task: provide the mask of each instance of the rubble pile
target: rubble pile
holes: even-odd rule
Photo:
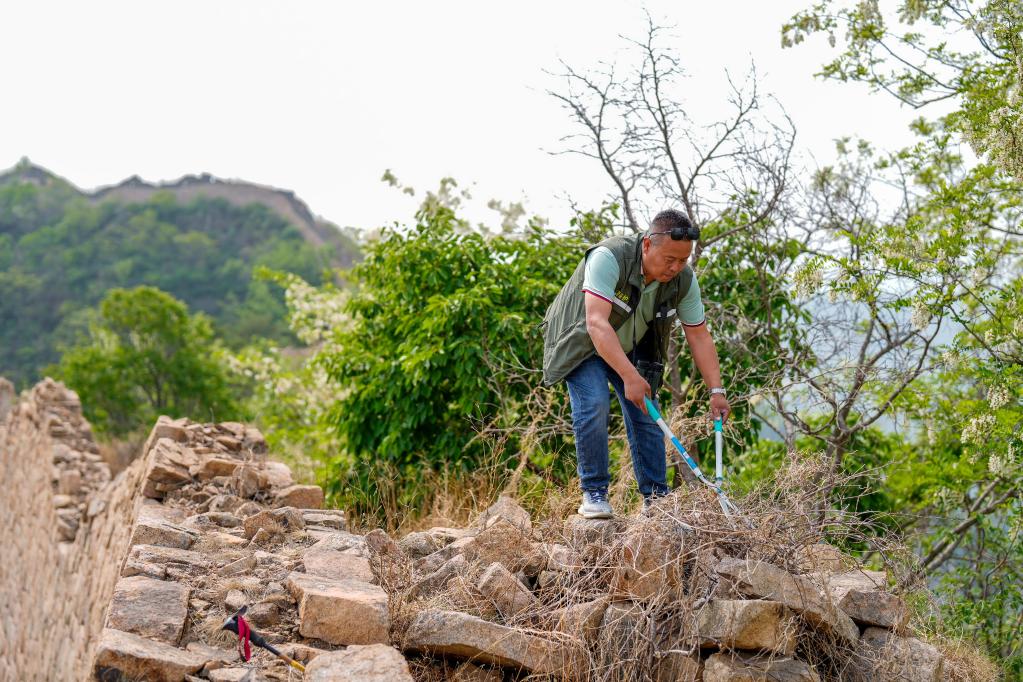
[[[238,423],[203,424],[160,417],[135,463],[111,482],[72,393],[51,381],[34,389],[28,401],[7,409],[14,418],[0,421],[0,444],[7,443],[5,482],[27,492],[19,503],[35,517],[12,507],[13,542],[19,566],[36,565],[39,575],[0,573],[5,595],[2,650],[19,679],[81,679],[75,670],[98,680],[217,681],[297,680],[394,682],[552,680],[595,682],[626,680],[729,682],[780,680],[788,682],[894,680],[935,682],[947,678],[942,651],[912,632],[905,603],[883,571],[868,571],[815,535],[792,531],[799,523],[779,512],[736,525],[721,516],[707,491],[677,491],[646,513],[612,520],[533,519],[515,500],[502,496],[465,528],[436,527],[393,538],[380,530],[353,533],[343,511],[325,509],[320,487],[295,483],[287,466],[268,458],[266,441],[256,428]],[[305,675],[258,647],[250,661],[241,661],[235,637],[221,625],[244,605],[249,623],[284,654],[306,665]],[[72,548],[51,554],[35,528],[53,524],[50,545]],[[73,628],[67,624],[89,608],[93,614]]]
[[[821,543],[766,553],[723,535],[715,540],[695,529],[693,514],[713,507],[713,499],[690,493],[689,499],[664,502],[648,516],[589,521],[575,515],[562,524],[537,524],[516,501],[502,496],[467,528],[436,527],[394,539],[378,529],[363,535],[349,533],[343,511],[322,509],[323,493],[317,486],[294,485],[287,467],[267,459],[265,441],[256,429],[237,423],[203,424],[160,418],[145,446],[146,471],[140,508],[95,661],[95,674],[101,679],[137,676],[157,680],[298,680],[288,665],[261,650],[245,664],[219,626],[243,605],[252,624],[284,653],[309,666],[305,678],[319,680],[563,679],[568,680],[701,680],[705,682],[909,679],[929,682],[943,678],[940,651],[909,633],[904,601],[889,591],[885,573],[862,569],[832,546]]]
[[[889,591],[885,572],[862,569],[831,545],[815,544],[796,548],[788,557],[773,556],[774,564],[744,545],[711,539],[681,519],[693,520],[677,500],[667,500],[648,516],[596,521],[573,516],[560,526],[533,527],[529,515],[510,498],[501,498],[468,530],[437,528],[403,537],[395,551],[371,553],[400,624],[392,630],[394,643],[404,650],[423,679],[443,679],[452,674],[451,660],[467,660],[505,674],[529,672],[569,680],[702,680],[706,682],[857,680],[941,681],[944,661],[938,649],[911,634],[904,600]],[[713,509],[714,499],[691,494],[692,509]]]

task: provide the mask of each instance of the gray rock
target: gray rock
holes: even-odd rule
[[[174,645],[178,643],[183,631],[188,612],[189,587],[178,583],[158,580],[143,576],[123,577],[117,582],[107,615],[106,627]]]
[[[103,670],[118,670],[130,679],[142,679],[155,682],[180,682],[185,676],[198,672],[208,660],[201,654],[177,648],[167,644],[106,627],[102,633],[94,661],[97,678]]]
[[[390,624],[387,595],[380,587],[358,580],[335,580],[293,572],[288,577],[286,587],[298,602],[299,620],[299,632],[305,637],[321,639],[332,644],[364,644],[387,643]]]
[[[413,678],[410,673],[408,665],[403,656],[393,648],[384,644],[348,646],[345,650],[319,654],[307,666],[305,676],[306,682],[412,682]]]
[[[829,597],[825,597],[811,581],[801,576],[794,576],[769,563],[730,558],[721,561],[716,568],[718,574],[730,580],[734,588],[746,595],[780,602],[801,616],[812,625],[830,631],[852,645],[859,640],[859,631],[852,619],[836,607]]]
[[[487,663],[549,675],[555,675],[571,678],[585,668],[583,649],[559,641],[549,640],[518,629],[496,624],[461,612],[437,610],[424,610],[417,615],[406,633],[405,646],[411,651],[466,658],[478,663]]]
[[[708,682],[820,682],[820,677],[812,668],[805,663],[796,659],[777,656],[766,656],[738,652],[712,654],[705,663],[702,680]]]

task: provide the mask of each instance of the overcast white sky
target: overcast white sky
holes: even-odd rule
[[[796,49],[780,49],[780,25],[810,0],[719,0],[710,3],[561,1],[557,2],[335,2],[197,1],[55,2],[5,2],[0,10],[0,169],[12,166],[24,155],[86,189],[119,182],[133,173],[153,182],[201,172],[292,189],[317,213],[338,224],[368,228],[410,219],[416,202],[379,182],[386,167],[421,193],[448,175],[471,187],[476,200],[469,217],[483,219],[486,199],[525,200],[528,209],[563,225],[569,215],[566,194],[585,206],[596,206],[610,187],[595,163],[573,156],[548,154],[572,125],[546,90],[557,85],[543,70],[557,70],[559,57],[580,69],[614,57],[624,47],[618,33],[640,37],[645,24],[644,10],[677,26],[678,46],[690,74],[686,97],[700,99],[701,118],[728,111],[720,96],[725,68],[741,74],[752,59],[763,76],[762,87],[778,96],[798,127],[798,147],[824,162],[832,155],[834,137],[857,133],[889,147],[907,141],[906,123],[915,116],[884,95],[870,95],[857,86],[826,83],[811,77],[830,50],[822,39]]]

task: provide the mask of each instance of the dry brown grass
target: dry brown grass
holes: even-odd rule
[[[954,640],[936,637],[931,641],[941,652],[944,657],[944,682],[993,682],[1001,677],[1000,667],[975,646],[963,640]]]
[[[100,455],[110,468],[111,477],[114,477],[129,466],[139,455],[149,432],[139,432],[120,438],[97,440],[97,445]]]
[[[426,609],[457,610],[584,650],[587,671],[578,678],[587,682],[619,682],[647,678],[661,661],[673,655],[700,652],[695,626],[698,613],[711,599],[733,596],[712,569],[714,559],[726,556],[765,561],[815,581],[814,566],[806,565],[807,548],[829,540],[833,542],[858,541],[871,548],[869,555],[875,566],[897,575],[909,568],[909,556],[894,538],[886,537],[867,521],[838,514],[826,514],[821,525],[819,483],[826,465],[821,458],[811,457],[793,461],[760,488],[736,501],[743,513],[737,524],[723,515],[714,493],[707,488],[681,489],[658,503],[650,515],[619,516],[609,539],[580,547],[580,570],[562,573],[554,584],[536,590],[537,605],[512,617],[503,618],[476,586],[484,565],[469,563],[438,592],[423,597],[410,588],[425,576],[418,574],[412,561],[399,557],[382,584],[390,599],[393,641],[398,645],[415,615]],[[655,569],[662,578],[650,595],[636,601],[633,611],[623,616],[622,627],[605,628],[599,638],[588,640],[580,633],[556,632],[557,609],[596,600],[628,600],[627,588],[637,537],[666,549],[663,562]],[[798,657],[812,664],[826,681],[843,679],[856,658],[855,650],[804,623],[800,625]],[[458,501],[456,494],[475,485],[469,480],[450,484],[438,492],[433,508],[441,513],[421,516],[407,527],[434,525],[463,525],[501,491],[499,485],[489,484],[490,499],[477,494]],[[550,494],[530,500],[534,515],[534,534],[543,542],[572,545],[564,521],[578,502],[574,491]],[[419,680],[439,680],[437,663],[423,660],[412,665]],[[629,498],[621,485],[615,492],[620,503]],[[987,677],[957,677],[971,682]]]

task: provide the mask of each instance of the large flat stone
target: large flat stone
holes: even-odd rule
[[[387,595],[381,588],[366,582],[354,580],[335,580],[292,571],[287,580],[287,589],[298,602],[299,620],[299,632],[304,636],[342,645],[387,643],[390,624]]]
[[[908,611],[903,600],[899,597],[884,591],[887,584],[885,572],[860,570],[825,577],[825,584],[834,602],[857,623],[891,629],[900,629],[908,620]]]
[[[179,583],[152,579],[144,576],[120,578],[115,587],[106,622],[106,627],[175,645],[180,641],[188,611],[189,587]]]
[[[366,542],[364,537],[342,530],[327,533],[313,545],[309,549],[330,549],[340,551],[346,551],[361,548],[366,548]],[[368,550],[366,554],[368,557]]]
[[[140,510],[139,515],[132,533],[130,545],[155,545],[183,549],[189,549],[198,536],[196,532],[165,519],[162,514],[152,511],[150,505],[143,505]]]
[[[208,660],[200,654],[173,647],[167,644],[110,628],[104,628],[94,661],[94,667],[98,677],[102,671],[111,669],[120,671],[126,679],[159,682],[181,682],[185,676],[198,672]]]
[[[852,619],[836,607],[828,597],[823,596],[811,581],[801,576],[794,576],[770,563],[729,558],[721,561],[716,568],[718,574],[729,579],[737,590],[748,596],[780,602],[803,617],[809,624],[833,633],[851,645],[859,640],[859,631]]]
[[[859,652],[864,660],[858,662],[862,680],[895,679],[907,682],[940,682],[943,678],[944,659],[935,647],[916,638],[899,636],[886,629],[869,626],[864,632],[860,641]]]
[[[497,517],[488,527],[478,533],[471,543],[467,544],[463,550],[468,560],[487,565],[498,561],[512,572],[517,572],[527,565],[536,550],[528,534],[518,527],[502,517]],[[448,547],[453,547],[462,541],[457,541]]]
[[[324,494],[322,488],[317,485],[293,485],[279,491],[275,497],[274,506],[279,507],[294,507],[300,509],[321,509],[324,501]]]
[[[717,653],[709,657],[705,663],[702,680],[708,682],[820,682],[820,676],[807,664],[792,658],[774,656],[731,653]]]
[[[487,663],[544,674],[571,677],[582,667],[581,651],[569,645],[532,635],[524,631],[490,622],[461,612],[438,610],[427,610],[419,613],[406,633],[405,648],[410,651],[465,658],[480,663]]]
[[[478,586],[479,591],[493,602],[499,612],[506,618],[511,618],[536,606],[538,602],[536,598],[519,579],[500,563],[495,562],[489,566],[479,579]]]
[[[235,459],[227,457],[209,456],[205,456],[195,470],[196,478],[202,481],[206,481],[219,476],[232,476],[235,472],[236,468],[242,463]]]
[[[790,655],[795,651],[798,626],[792,612],[780,602],[757,600],[715,600],[706,604],[697,614],[697,630],[703,648],[714,647],[733,649],[762,650]]]
[[[474,520],[472,527],[478,529],[484,529],[494,524],[499,519],[503,519],[527,534],[533,530],[530,515],[513,498],[501,495],[497,501],[485,510]]]
[[[330,549],[318,548],[314,546],[305,551],[303,555],[303,562],[306,574],[339,580],[348,579],[358,580],[375,584],[377,580],[371,568],[369,560],[363,556]]]
[[[554,631],[569,635],[585,641],[593,639],[598,633],[608,605],[607,599],[600,598],[594,600],[557,609],[550,613],[550,622]]]
[[[146,478],[153,483],[160,483],[172,485],[182,484],[191,481],[190,468],[198,463],[198,456],[189,449],[169,438],[161,438],[156,443],[150,456],[151,460]]]
[[[210,563],[199,553],[195,551],[154,545],[135,545],[130,551],[121,575],[127,576],[133,574],[133,566],[144,565],[157,565],[172,574],[178,573],[192,575],[205,572]]]
[[[402,655],[392,647],[384,644],[362,645],[351,646],[341,651],[335,651],[318,655],[306,666],[305,682],[414,682],[407,663]]]

